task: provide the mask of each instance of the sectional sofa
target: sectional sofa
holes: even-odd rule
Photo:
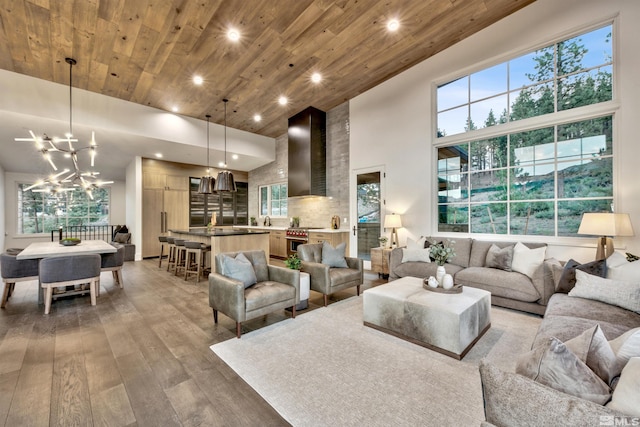
[[[554,284],[550,268],[546,263],[542,262],[531,277],[517,272],[486,267],[487,254],[492,245],[502,248],[516,244],[516,242],[492,241],[486,241],[468,238],[457,238],[451,242],[457,256],[450,259],[445,266],[446,272],[454,276],[454,283],[486,290],[491,292],[492,304],[499,306],[542,315],[550,298],[554,292]],[[408,276],[425,278],[436,275],[436,262],[410,261],[403,262],[403,248],[396,248],[391,252],[389,266],[389,281]],[[543,243],[523,243],[526,247],[533,249],[547,246]],[[443,240],[440,238],[430,238],[426,241]]]

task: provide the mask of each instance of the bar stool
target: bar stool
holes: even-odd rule
[[[165,247],[166,245],[168,250],[167,236],[161,235],[157,237],[159,241],[161,246],[161,250],[159,258],[159,268],[162,268],[162,261]]]
[[[175,242],[175,238],[167,235],[166,240],[167,238],[168,252],[167,267],[167,271],[169,271],[173,268],[175,268],[176,258]]]
[[[188,280],[188,275],[192,274],[196,274],[196,283],[200,280],[200,276],[204,273],[205,263],[206,257],[203,255],[208,251],[210,251],[211,246],[203,243],[191,241],[186,241],[185,244],[186,251],[185,256],[185,270],[184,281]]]
[[[174,239],[175,251],[175,266],[174,273],[177,277],[181,270],[185,268],[185,252],[186,254],[185,241],[187,240],[181,239]]]

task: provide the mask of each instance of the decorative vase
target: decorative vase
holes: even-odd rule
[[[436,279],[440,285],[441,283],[442,285],[443,279],[444,275],[445,277],[446,272],[445,268],[443,265],[439,265],[437,268],[436,273]]]
[[[451,274],[445,274],[442,279],[442,287],[446,290],[451,289],[454,285],[454,283],[453,278]]]
[[[438,283],[436,279],[432,276],[431,275],[428,279],[427,283],[429,287],[436,288],[438,287]]]

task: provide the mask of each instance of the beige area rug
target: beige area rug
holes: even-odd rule
[[[480,379],[477,366],[480,359],[486,358],[505,370],[514,371],[516,355],[528,351],[542,318],[492,306],[492,326],[461,362],[368,327],[362,324],[362,296],[341,301],[298,316],[243,335],[241,339],[233,339],[214,345],[210,348],[235,371],[289,422],[295,426],[477,426],[484,418]]]

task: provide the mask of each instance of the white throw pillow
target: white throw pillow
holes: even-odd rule
[[[407,238],[407,247],[403,248],[403,252],[402,263],[409,262],[430,262],[430,248],[425,249],[424,247],[426,239],[425,237],[421,237],[416,241],[410,238]]]
[[[599,301],[621,307],[635,312],[640,314],[640,283],[635,283],[623,281],[607,279],[588,274],[580,270],[576,269],[576,286],[569,292],[568,296],[579,297]]]
[[[532,278],[539,266],[543,264],[546,253],[546,246],[534,249],[530,249],[525,245],[519,242],[517,242],[514,248],[513,258],[511,266],[512,271],[518,272]]]
[[[620,254],[621,257],[624,257],[624,263],[619,263],[617,252],[607,259],[607,277],[608,279],[632,282],[640,282],[640,261],[628,262],[624,256]],[[615,255],[615,259],[610,262],[609,259],[614,258]]]
[[[613,340],[609,341],[611,348],[616,355],[617,364],[616,368],[617,370],[617,374],[619,374],[630,359],[634,357],[640,357],[640,328],[635,328],[626,332]]]
[[[629,263],[625,255],[619,252],[615,251],[614,252],[614,253],[606,259],[606,262],[607,268],[614,268],[620,266],[625,265]]]
[[[612,400],[606,405],[609,408],[626,414],[635,417],[640,417],[640,357],[632,357],[623,370],[612,396]]]

